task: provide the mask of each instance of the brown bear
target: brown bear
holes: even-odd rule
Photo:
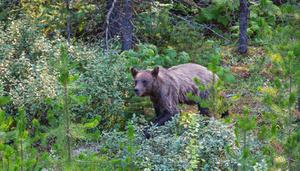
[[[136,95],[141,96],[149,96],[152,102],[157,116],[153,121],[153,123],[158,125],[158,126],[162,125],[167,121],[171,119],[175,114],[179,113],[177,106],[180,103],[191,104],[195,104],[195,102],[188,99],[187,97],[187,93],[191,93],[199,96],[202,98],[208,98],[208,91],[201,92],[198,88],[193,79],[196,78],[204,85],[212,84],[213,77],[213,73],[203,66],[197,64],[189,63],[175,66],[167,69],[160,67],[156,67],[152,70],[143,70],[139,71],[135,68],[131,68],[131,73],[134,78],[135,86],[134,91]],[[200,113],[207,114],[208,112],[207,108],[202,108],[198,105]],[[215,80],[218,80],[218,76],[215,74]]]

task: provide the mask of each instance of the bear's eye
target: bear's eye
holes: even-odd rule
[[[142,82],[145,86],[147,83],[147,81],[146,80],[142,80]]]

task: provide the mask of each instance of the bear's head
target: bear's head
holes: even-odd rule
[[[137,96],[146,96],[151,95],[152,91],[153,93],[154,86],[153,86],[158,77],[159,69],[159,67],[155,67],[152,71],[147,70],[143,70],[139,71],[135,68],[131,68],[131,72],[134,79],[135,87],[134,86],[134,91]]]

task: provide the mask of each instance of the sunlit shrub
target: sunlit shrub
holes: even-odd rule
[[[138,67],[142,69],[152,68],[155,66],[171,67],[175,65],[186,63],[190,62],[190,57],[188,53],[184,52],[178,52],[173,48],[172,47],[166,48],[161,52],[159,53],[158,49],[155,45],[149,44],[139,44],[136,50],[134,50],[126,51],[120,55],[127,59],[127,63],[128,67],[132,67],[133,66]]]
[[[1,77],[0,78],[3,88],[3,95],[7,95],[11,96],[13,107],[24,105],[28,109],[36,112],[41,104],[41,102],[44,98],[56,96],[56,72],[50,64],[48,60],[55,60],[56,56],[57,50],[50,40],[48,40],[36,31],[36,27],[25,20],[16,20],[11,22],[9,26],[5,28],[1,25],[0,38],[0,73]]]
[[[79,107],[79,112],[82,117],[93,117],[97,115],[102,115],[102,122],[101,127],[107,127],[122,126],[121,120],[125,118],[125,99],[129,96],[128,92],[131,87],[131,79],[129,70],[125,64],[126,63],[125,59],[117,55],[111,55],[107,56],[102,53],[98,53],[97,56],[89,61],[84,69],[85,70],[78,80],[78,84],[83,84],[82,88],[78,92],[78,94],[88,96],[88,102],[82,106]]]
[[[232,129],[218,121],[217,120],[205,118],[199,115],[194,115],[192,116],[181,116],[181,119],[177,116],[171,121],[164,126],[156,127],[151,127],[150,132],[152,138],[146,140],[143,135],[141,126],[135,126],[135,143],[134,147],[136,149],[136,160],[135,164],[141,169],[148,170],[186,170],[190,168],[197,169],[201,168],[205,170],[219,169],[223,170],[234,163],[225,156],[225,147],[228,146],[234,148],[234,134]],[[100,139],[99,146],[97,147],[101,155],[105,155],[112,159],[115,158],[123,158],[125,154],[122,147],[126,146],[128,139],[127,141],[126,134],[114,131],[103,133]]]
[[[56,99],[62,94],[62,90],[58,85],[58,67],[59,51],[61,44],[65,44],[66,40],[62,37],[55,34],[53,38],[46,38],[38,29],[34,24],[24,19],[12,21],[8,26],[0,25],[1,29],[0,34],[1,37],[0,42],[0,89],[1,95],[10,96],[12,100],[11,104],[6,105],[6,113],[14,114],[18,106],[24,106],[26,113],[30,118],[39,117],[46,118],[48,110],[53,108],[53,104],[49,104],[49,99]],[[76,84],[70,88],[70,92],[75,96],[84,96],[89,102],[82,104],[71,104],[71,111],[75,119],[92,118],[97,115],[102,115],[103,128],[108,125],[113,128],[117,124],[125,124],[118,121],[125,116],[124,112],[125,104],[124,99],[128,97],[128,90],[130,87],[131,80],[128,76],[130,75],[126,59],[116,54],[109,53],[109,55],[104,55],[101,51],[98,43],[93,46],[87,46],[79,42],[68,47],[71,68],[70,73],[74,75],[74,79],[78,79]],[[113,49],[110,51],[117,51],[117,49]]]

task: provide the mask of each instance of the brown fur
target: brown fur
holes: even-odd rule
[[[187,63],[189,64],[184,64],[175,66],[167,69],[161,67],[157,67],[151,71],[149,70],[145,70],[139,71],[134,68],[131,69],[131,71],[135,81],[135,90],[137,95],[142,96],[149,96],[152,102],[156,112],[157,116],[154,121],[155,124],[162,125],[168,120],[175,114],[179,112],[177,106],[180,103],[190,104],[194,104],[194,102],[188,99],[186,95],[190,92],[203,98],[206,98],[206,93],[199,91],[193,79],[196,78],[204,85],[207,85],[211,83],[213,79],[213,73],[207,69],[207,68],[197,64]],[[219,79],[215,74],[215,80]]]

